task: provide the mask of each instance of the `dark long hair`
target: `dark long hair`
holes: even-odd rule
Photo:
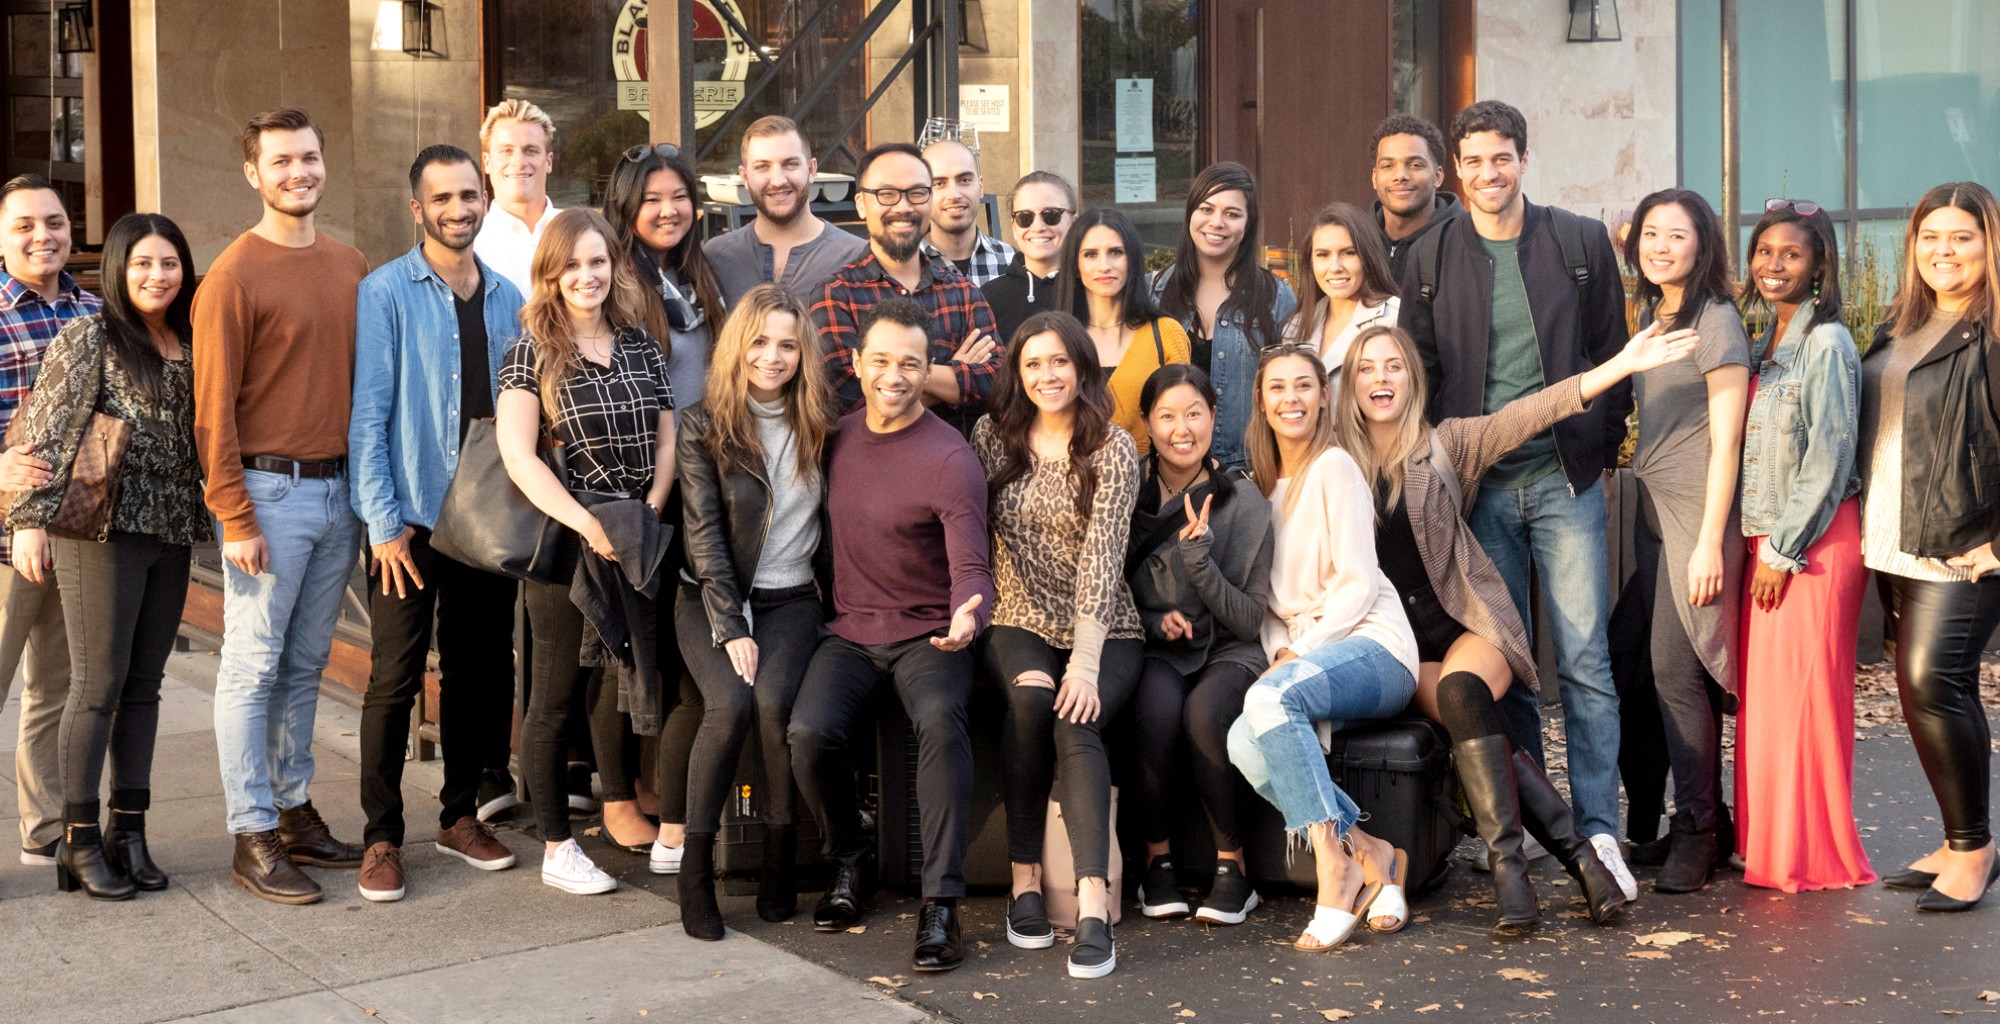
[[[1200,206],[1218,193],[1235,190],[1245,194],[1246,214],[1244,235],[1224,275],[1229,294],[1217,311],[1218,317],[1233,310],[1250,325],[1252,350],[1276,342],[1279,338],[1273,314],[1277,288],[1275,278],[1258,263],[1259,233],[1259,192],[1255,177],[1245,165],[1230,161],[1221,161],[1202,170],[1191,183],[1173,266],[1160,302],[1165,313],[1186,324],[1196,324],[1199,315],[1196,297],[1200,281],[1201,269],[1190,229],[1192,218]]]
[[[1127,255],[1127,278],[1120,297],[1122,326],[1130,327],[1143,326],[1165,315],[1154,301],[1146,278],[1143,241],[1136,225],[1124,211],[1109,207],[1100,207],[1083,212],[1069,229],[1063,244],[1057,305],[1079,318],[1088,318],[1086,291],[1081,285],[1079,254],[1084,236],[1092,227],[1105,226],[1117,233]]]
[[[1720,219],[1704,198],[1691,190],[1670,188],[1657,191],[1645,197],[1633,214],[1631,230],[1626,243],[1625,262],[1636,278],[1635,295],[1642,309],[1656,308],[1663,297],[1662,288],[1646,279],[1641,266],[1642,233],[1647,215],[1656,208],[1669,204],[1679,205],[1693,223],[1697,248],[1694,264],[1683,287],[1683,300],[1672,321],[1663,325],[1666,330],[1691,328],[1703,309],[1712,302],[1734,302],[1736,292],[1729,262],[1726,257]]]
[[[701,185],[685,155],[668,156],[655,146],[636,159],[621,157],[611,173],[601,211],[616,233],[616,244],[630,254],[635,271],[648,295],[644,326],[666,353],[670,350],[670,337],[664,301],[659,292],[662,264],[639,238],[633,227],[643,202],[648,179],[655,171],[669,170],[681,179],[698,216]],[[721,329],[726,313],[717,279],[700,246],[693,222],[681,240],[665,254],[665,268],[673,271],[682,282],[692,285],[695,301],[713,331]]]
[[[164,359],[152,342],[147,325],[132,304],[125,273],[134,247],[148,237],[159,236],[174,247],[181,264],[183,282],[165,312],[166,326],[179,338],[185,356],[192,344],[191,309],[194,290],[194,265],[189,244],[173,220],[156,213],[129,213],[117,219],[105,236],[102,262],[105,284],[102,290],[102,314],[110,357],[119,362],[135,383],[154,402],[162,396]]]
[[[1907,337],[1923,326],[1937,310],[1936,295],[1919,271],[1914,247],[1923,221],[1940,208],[1950,206],[1970,214],[1979,224],[1985,248],[1984,265],[1981,269],[1982,290],[1965,311],[1965,319],[1983,327],[1991,337],[2000,323],[2000,252],[2000,204],[1986,187],[1972,181],[1941,184],[1927,191],[1912,212],[1905,231],[1901,280],[1887,317],[1895,337]]]
[[[993,392],[989,414],[1002,455],[999,467],[989,478],[990,501],[997,503],[1005,487],[1027,474],[1031,461],[1029,431],[1040,411],[1028,395],[1019,369],[1025,341],[1041,333],[1053,333],[1062,342],[1077,373],[1077,394],[1069,452],[1069,477],[1074,489],[1077,514],[1089,519],[1098,478],[1092,456],[1109,440],[1111,428],[1111,404],[1106,375],[1097,356],[1095,345],[1081,321],[1068,313],[1049,311],[1030,316],[1010,339],[1008,351]]]
[[[1837,234],[1830,218],[1823,210],[1816,210],[1808,216],[1787,208],[1766,212],[1753,228],[1744,247],[1744,280],[1751,280],[1753,260],[1761,235],[1769,229],[1781,224],[1797,224],[1808,239],[1813,261],[1814,283],[1811,315],[1805,326],[1808,332],[1822,323],[1840,321],[1844,301],[1839,278],[1839,252]],[[1763,301],[1758,288],[1747,286],[1742,289],[1741,305],[1746,312]]]
[[[1308,283],[1301,286],[1299,301],[1285,328],[1285,339],[1317,347],[1319,340],[1306,337],[1325,298],[1318,282],[1316,261],[1312,255],[1312,239],[1321,227],[1338,226],[1346,229],[1361,261],[1361,281],[1355,299],[1365,305],[1376,305],[1398,294],[1398,287],[1390,268],[1387,252],[1370,214],[1349,203],[1333,202],[1319,210],[1306,234],[1308,256],[1304,268]]]

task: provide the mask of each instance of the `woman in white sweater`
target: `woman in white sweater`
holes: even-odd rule
[[[1405,918],[1400,889],[1383,891],[1399,852],[1355,826],[1361,810],[1327,773],[1322,736],[1349,722],[1390,717],[1405,708],[1416,688],[1419,649],[1396,592],[1376,562],[1373,504],[1367,482],[1353,458],[1333,445],[1328,374],[1314,349],[1284,344],[1263,351],[1254,383],[1259,411],[1246,436],[1253,477],[1272,504],[1275,545],[1269,604],[1262,632],[1271,667],[1252,687],[1230,735],[1231,760],[1262,795],[1282,811],[1290,839],[1307,841],[1315,853],[1318,887],[1314,918],[1293,946],[1313,952],[1334,948],[1350,937],[1363,912],[1392,932]]]

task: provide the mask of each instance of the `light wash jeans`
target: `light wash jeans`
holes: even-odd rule
[[[327,663],[342,598],[360,549],[361,525],[351,508],[346,477],[307,479],[247,469],[243,473],[270,556],[267,571],[252,578],[224,560],[224,636],[214,695],[216,732],[229,831],[235,835],[277,828],[280,811],[306,804],[314,766],[311,748],[320,676]]]
[[[1467,523],[1506,583],[1523,623],[1533,623],[1529,589],[1530,566],[1541,581],[1543,604],[1554,632],[1553,645],[1565,720],[1572,801],[1582,835],[1617,834],[1619,814],[1620,707],[1608,651],[1608,627],[1611,608],[1604,489],[1600,482],[1573,497],[1561,470],[1518,489],[1482,488]],[[1539,763],[1544,761],[1539,711],[1533,692],[1517,684],[1500,701],[1515,743],[1526,748]]]
[[[1259,793],[1282,812],[1290,839],[1299,840],[1310,825],[1332,821],[1342,838],[1360,818],[1360,808],[1332,781],[1314,723],[1328,720],[1336,731],[1350,722],[1386,718],[1405,709],[1416,689],[1416,681],[1404,664],[1373,639],[1349,637],[1310,650],[1259,677],[1245,696],[1243,713],[1231,727],[1227,742],[1231,761]]]

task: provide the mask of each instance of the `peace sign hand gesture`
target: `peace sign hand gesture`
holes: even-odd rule
[[[1204,498],[1204,502],[1198,515],[1195,511],[1189,496],[1182,493],[1187,522],[1178,535],[1183,541],[1196,540],[1209,534],[1209,516],[1214,496],[1212,492]]]

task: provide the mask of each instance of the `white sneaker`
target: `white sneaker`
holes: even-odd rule
[[[1530,863],[1542,857],[1550,856],[1549,851],[1531,834],[1523,831],[1523,859]],[[1472,866],[1479,872],[1491,872],[1491,850],[1482,843],[1477,856],[1472,862]]]
[[[541,876],[544,883],[569,893],[583,895],[611,892],[618,887],[616,879],[599,869],[581,849],[574,839],[567,839],[552,852],[545,855]]]
[[[649,853],[648,864],[651,873],[658,875],[677,875],[679,871],[685,846],[668,846],[656,838]]]
[[[1607,833],[1600,833],[1591,837],[1590,841],[1602,862],[1611,872],[1621,888],[1627,902],[1634,902],[1638,897],[1638,886],[1622,854],[1621,846],[1614,835]]]

